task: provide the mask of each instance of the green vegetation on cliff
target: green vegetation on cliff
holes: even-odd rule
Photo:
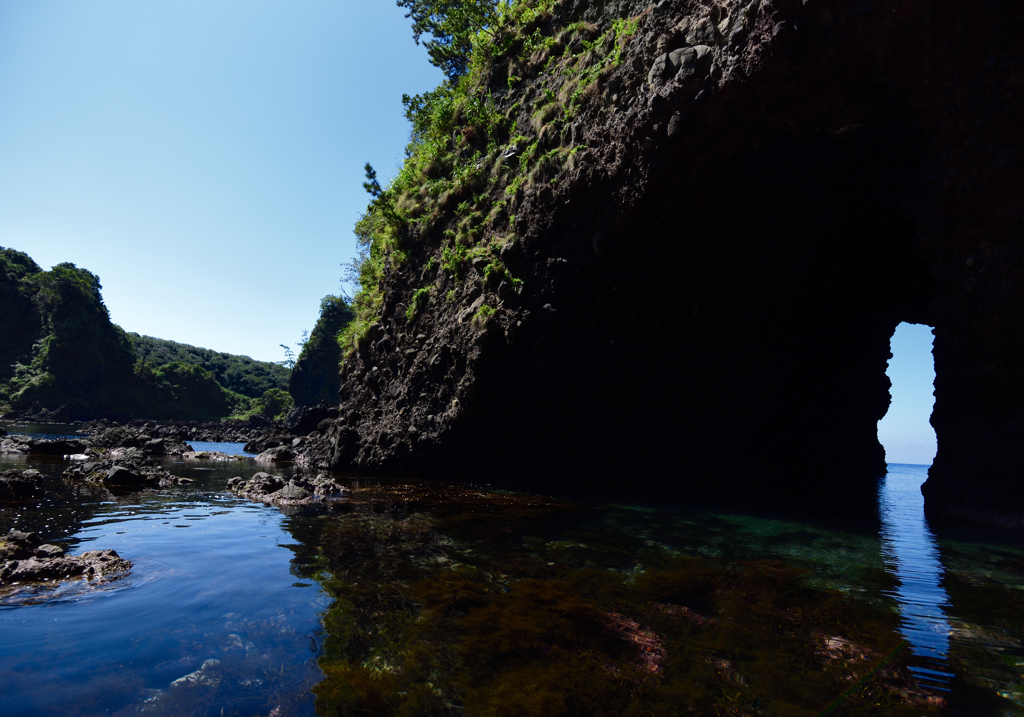
[[[200,367],[212,373],[219,384],[229,390],[251,398],[258,398],[271,389],[287,389],[290,371],[280,364],[253,360],[249,357],[230,354],[162,339],[128,333],[139,360],[149,365],[161,366],[175,361]]]
[[[382,187],[368,164],[366,190],[373,196],[366,212],[354,229],[361,252],[350,269],[350,277],[360,284],[353,302],[355,318],[338,338],[346,355],[357,349],[383,309],[385,276],[404,275],[398,283],[409,285],[405,314],[409,323],[441,287],[437,266],[447,278],[463,282],[468,264],[481,267],[485,283],[506,291],[520,291],[522,282],[507,271],[502,251],[517,242],[515,215],[526,190],[537,190],[559,179],[583,153],[569,130],[570,121],[596,92],[594,88],[620,64],[624,45],[637,31],[637,19],[616,20],[603,29],[582,21],[558,22],[556,0],[512,0],[508,2],[465,0],[399,0],[399,5],[409,9],[416,41],[424,33],[433,33],[428,45],[432,62],[444,70],[449,78],[432,91],[402,99],[412,130],[404,164],[387,187]],[[436,284],[424,286],[412,276],[437,276]]]
[[[99,277],[68,262],[45,272],[25,253],[0,247],[0,315],[4,316],[6,339],[0,349],[0,410],[32,411],[66,409],[60,414],[67,419],[106,417],[121,419],[138,418],[208,421],[251,413],[255,406],[277,409],[273,417],[288,410],[290,403],[282,389],[287,370],[248,359],[143,337],[136,347],[133,338],[112,322],[102,299]],[[214,371],[219,371],[229,386],[245,389],[245,393],[222,387]]]
[[[336,337],[353,320],[353,310],[342,297],[329,295],[322,299],[319,318],[308,339],[304,344],[291,374],[288,390],[296,406],[313,406],[325,401],[332,404],[337,404],[340,385],[339,365],[341,360],[341,351]]]

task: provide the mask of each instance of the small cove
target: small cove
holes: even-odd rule
[[[919,489],[926,467],[893,465],[881,487],[879,520],[840,524],[825,517],[754,514],[706,506],[579,505],[542,497],[533,499],[479,487],[396,481],[354,481],[349,499],[336,505],[277,508],[243,500],[226,492],[227,479],[259,469],[252,463],[166,461],[165,468],[196,482],[168,490],[115,496],[58,481],[62,463],[3,458],[0,467],[33,467],[52,477],[48,497],[39,507],[6,506],[0,509],[0,529],[34,530],[73,553],[110,547],[135,564],[129,576],[100,586],[71,581],[59,588],[16,591],[0,599],[0,683],[8,689],[0,714],[206,714],[215,715],[318,714],[312,690],[324,680],[323,665],[330,666],[339,605],[352,605],[344,656],[395,661],[397,647],[381,644],[381,635],[409,635],[405,616],[415,609],[382,597],[453,575],[487,574],[489,583],[513,592],[519,579],[578,582],[613,576],[618,590],[677,560],[697,559],[725,566],[777,563],[801,570],[800,585],[845,596],[894,618],[887,648],[908,641],[901,658],[925,696],[946,702],[948,714],[1021,714],[1024,552],[1014,536],[967,530],[935,535],[922,516]],[[327,565],[322,545],[346,546],[354,560]],[[381,605],[366,608],[368,580]],[[320,713],[329,714],[330,698],[321,691]]]

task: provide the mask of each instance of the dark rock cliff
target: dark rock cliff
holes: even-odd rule
[[[480,87],[512,123],[501,150],[480,162],[492,188],[443,195],[433,224],[410,230],[404,255],[383,270],[379,314],[343,365],[339,421],[307,443],[304,462],[351,472],[441,474],[474,480],[501,475],[580,486],[616,485],[678,495],[710,495],[813,504],[867,504],[885,466],[875,427],[888,406],[888,339],[900,320],[935,326],[937,458],[925,490],[930,512],[1011,521],[1024,514],[1024,305],[1021,300],[1024,182],[1021,151],[1024,16],[1017,2],[780,0],[760,2],[578,2],[558,4],[520,29],[520,37],[554,37],[543,51],[495,57]],[[549,107],[569,97],[570,22],[584,38],[609,37],[585,57],[613,54],[563,123],[543,124]],[[490,241],[497,256],[469,256],[458,273],[442,268],[461,218],[455,204],[475,191],[496,198],[476,246]],[[518,185],[503,168],[523,154],[523,137],[543,156]],[[461,141],[471,146],[476,131],[468,122]]]

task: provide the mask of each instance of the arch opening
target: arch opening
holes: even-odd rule
[[[934,363],[932,355],[933,339],[932,326],[902,322],[896,328],[890,341],[890,358],[886,372],[891,384],[890,391],[891,402],[888,411],[878,423],[878,438],[884,449],[887,464],[931,465],[937,449],[935,430],[929,423],[934,403]]]
[[[602,485],[684,497],[715,497],[811,507],[828,504],[858,512],[875,510],[878,479],[885,474],[885,454],[877,439],[877,424],[890,404],[886,367],[893,328],[902,321],[926,321],[934,286],[913,242],[917,220],[904,200],[918,188],[920,143],[902,126],[875,126],[852,132],[778,137],[702,164],[700,171],[667,163],[650,189],[626,214],[596,227],[567,227],[564,241],[554,248],[566,267],[553,277],[530,333],[524,332],[499,364],[488,367],[487,404],[462,443],[480,447],[473,465],[497,463],[550,484]],[[601,253],[594,251],[594,231],[602,231]]]

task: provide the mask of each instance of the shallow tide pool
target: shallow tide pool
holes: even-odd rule
[[[19,587],[0,596],[0,715],[130,715],[501,714],[676,714],[689,705],[699,714],[1024,714],[1024,553],[1018,536],[959,529],[936,536],[923,517],[919,488],[927,467],[893,465],[881,487],[878,519],[839,522],[826,516],[755,514],[712,506],[589,504],[444,483],[353,480],[345,500],[331,505],[278,508],[242,500],[226,492],[227,479],[259,470],[252,462],[167,462],[165,468],[196,482],[178,488],[117,496],[60,482],[61,463],[2,458],[0,469],[34,467],[50,477],[49,493],[42,505],[0,507],[0,531],[32,530],[75,553],[111,548],[134,564],[128,576],[99,585],[74,580],[58,587]]]

